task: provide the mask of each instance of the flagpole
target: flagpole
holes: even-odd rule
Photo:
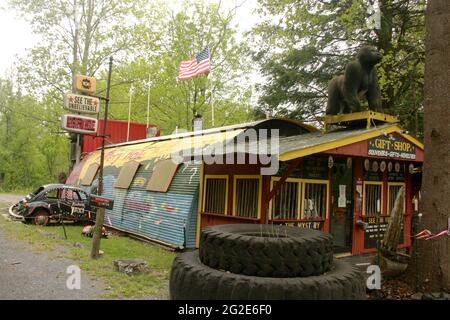
[[[213,94],[212,86],[212,82],[210,77],[212,76],[212,69],[211,58],[209,55],[210,64],[210,68],[208,78],[210,89],[211,98],[210,104],[211,102],[211,114],[212,126],[214,129],[215,125],[215,114]],[[210,48],[210,46],[207,47]]]
[[[129,141],[130,131],[131,112],[131,102],[132,96],[134,92],[134,89],[133,84],[130,88],[129,93],[129,100],[128,117],[127,135],[127,142]]]
[[[151,75],[149,72],[148,83],[148,91],[147,108],[147,114],[146,127],[148,130],[149,126],[149,119],[150,103],[150,85]]]

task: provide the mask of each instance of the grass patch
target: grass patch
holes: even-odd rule
[[[61,225],[43,227],[31,225],[26,225],[20,222],[9,221],[0,216],[0,226],[9,239],[25,242],[35,251],[60,251],[59,256],[71,259],[78,263],[81,269],[90,275],[103,281],[106,289],[104,298],[147,298],[168,299],[168,285],[169,273],[175,254],[158,246],[141,242],[125,237],[112,235],[107,239],[101,239],[101,250],[105,252],[102,257],[96,260],[89,259],[92,239],[81,235],[82,226],[76,225],[66,225],[68,240],[64,240],[64,233]],[[132,259],[134,258],[144,259],[149,265],[151,272],[143,275],[131,276],[114,271],[113,261],[117,259]],[[6,206],[0,203],[0,208]],[[1,213],[6,213],[6,210],[1,210]]]

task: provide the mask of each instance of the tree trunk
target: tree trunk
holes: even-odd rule
[[[422,205],[423,219],[418,231],[426,228],[433,232],[438,232],[447,229],[450,210],[450,126],[450,58],[450,0],[429,0],[426,15],[426,52],[425,75],[425,128],[424,132],[425,152],[422,189],[423,190]],[[450,290],[450,266],[449,262],[450,244],[450,237],[444,236],[427,241],[420,240],[420,256],[418,263],[421,273],[422,284],[425,291],[439,291],[445,289]]]

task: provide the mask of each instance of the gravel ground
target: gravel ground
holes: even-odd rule
[[[61,252],[33,252],[23,243],[10,240],[6,237],[2,229],[0,229],[0,299],[9,299],[13,300],[22,299],[61,299],[65,300],[70,299],[84,300],[99,299],[99,295],[104,292],[104,285],[101,281],[90,278],[81,269],[81,289],[77,289],[69,290],[66,285],[67,279],[71,274],[67,274],[67,267],[77,264],[73,261],[56,257]],[[14,196],[6,195],[1,194],[0,200],[14,202]],[[5,219],[1,215],[0,219]]]
[[[67,279],[70,275],[66,273],[68,266],[76,264],[74,262],[66,259],[56,258],[56,253],[51,253],[43,252],[37,253],[31,252],[21,243],[13,242],[5,238],[2,230],[0,228],[0,299],[98,299],[99,294],[103,293],[103,284],[99,281],[90,279],[81,271],[81,288],[72,290],[67,289],[66,284]]]
[[[0,203],[3,203],[12,204],[16,203],[25,197],[25,195],[7,194],[1,194],[0,192]]]

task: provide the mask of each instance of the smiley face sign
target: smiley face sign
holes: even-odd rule
[[[76,75],[75,84],[76,82],[76,90],[80,92],[91,94],[95,93],[96,89],[96,78],[82,75]]]

